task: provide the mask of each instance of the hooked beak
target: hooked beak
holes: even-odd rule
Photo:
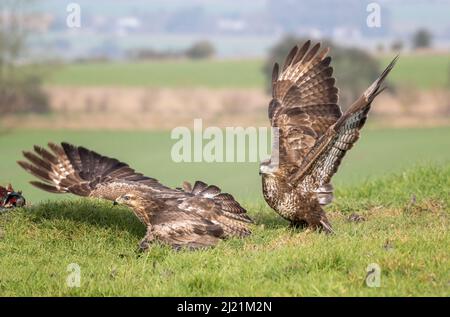
[[[122,196],[121,196],[117,198],[116,198],[113,203],[114,206],[122,204]]]

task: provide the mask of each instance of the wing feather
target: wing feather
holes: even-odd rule
[[[241,237],[249,235],[251,232],[248,225],[254,222],[247,214],[245,209],[237,202],[231,194],[227,193],[222,193],[219,187],[212,185],[208,185],[205,183],[200,181],[196,181],[194,186],[191,191],[187,192],[192,195],[187,198],[183,198],[177,206],[180,209],[187,212],[193,212],[204,218],[209,220],[223,228],[227,236],[237,236]]]
[[[269,105],[269,117],[272,126],[279,129],[279,152],[279,164],[300,167],[307,153],[313,148],[317,141],[324,135],[328,128],[336,122],[341,116],[341,110],[337,104],[338,96],[338,91],[335,85],[335,80],[332,76],[334,69],[330,66],[331,57],[327,56],[329,48],[320,50],[320,43],[315,44],[311,49],[311,42],[307,41],[300,49],[296,46],[291,50],[286,59],[282,72],[278,74],[279,65],[274,66],[272,78],[273,88],[273,98]]]
[[[383,89],[381,86],[386,77],[393,68],[399,56],[396,56],[379,77],[350,107],[346,113],[333,125],[329,128],[325,135],[318,141],[307,155],[303,163],[295,174],[290,178],[290,182],[298,185],[309,191],[317,191],[318,188],[325,186],[330,182],[331,178],[337,171],[342,159],[348,150],[350,150],[359,138],[361,128],[364,126],[373,100]]]
[[[170,245],[176,249],[184,248],[193,249],[198,249],[211,247],[217,244],[221,239],[225,237],[223,228],[219,225],[215,224],[207,219],[201,217],[194,213],[187,213],[176,208],[167,210],[163,213],[159,213],[154,217],[152,225],[152,230],[155,236],[161,241]]]
[[[48,144],[50,151],[38,146],[34,146],[34,152],[30,152],[24,151],[23,154],[27,161],[19,161],[18,164],[27,171],[41,180],[42,182],[34,181],[30,183],[43,190],[55,193],[72,193],[77,195],[86,196],[102,197],[109,199],[113,199],[114,195],[110,196],[106,196],[96,190],[100,187],[107,189],[108,184],[131,182],[140,185],[151,186],[161,188],[166,188],[155,179],[146,176],[137,172],[126,164],[115,159],[104,156],[83,147],[78,147],[64,142],[59,145],[52,143]]]

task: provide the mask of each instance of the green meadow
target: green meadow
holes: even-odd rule
[[[361,139],[348,155],[334,180],[336,199],[327,209],[336,232],[332,235],[292,229],[265,204],[261,197],[257,163],[173,163],[169,152],[174,142],[168,132],[48,131],[3,131],[0,135],[0,184],[11,182],[16,188],[22,189],[32,206],[0,213],[0,295],[39,296],[114,296],[334,296],[450,296],[450,239],[448,227],[450,196],[450,128],[410,129],[376,129],[369,127],[363,131]],[[246,239],[235,239],[221,242],[216,248],[197,252],[175,252],[164,246],[154,245],[147,254],[136,253],[137,244],[146,230],[127,209],[106,202],[45,193],[30,187],[26,182],[34,178],[20,169],[15,162],[21,156],[20,152],[37,144],[43,145],[50,140],[58,142],[63,140],[86,146],[129,163],[132,167],[169,185],[179,185],[184,180],[200,179],[217,185],[239,198],[255,221],[252,236]],[[365,282],[367,266],[373,263],[380,266],[380,287],[368,287]],[[75,262],[81,269],[80,287],[71,288],[65,283],[69,275],[68,266]],[[351,222],[348,217],[355,213],[365,218],[363,222]]]
[[[177,61],[171,60],[167,61],[129,62],[105,63],[84,63],[63,65],[49,73],[47,84],[83,86],[102,86],[106,85],[131,86],[174,87],[183,87],[202,86],[215,88],[228,87],[244,88],[263,87],[264,79],[261,60],[183,60]]]
[[[46,84],[84,86],[102,86],[106,85],[129,86],[182,87],[201,86],[215,88],[229,87],[238,88],[257,88],[264,87],[265,79],[262,69],[264,60],[249,60],[194,60],[137,62],[95,63],[83,63],[62,65],[48,72]],[[435,87],[440,88],[450,87],[450,56],[446,55],[401,55],[401,56],[390,78],[396,85],[413,86],[426,89]],[[384,68],[391,60],[392,56],[380,58],[380,69]]]
[[[31,150],[34,144],[45,146],[48,141],[57,142],[65,141],[90,148],[102,154],[118,158],[144,174],[154,177],[171,186],[180,186],[184,180],[194,182],[197,178],[209,183],[214,183],[243,200],[262,200],[258,168],[258,162],[232,163],[176,163],[171,160],[171,148],[178,141],[170,138],[170,132],[125,131],[72,131],[18,130],[0,133],[0,183],[11,183],[24,191],[32,203],[47,199],[68,198],[63,195],[48,194],[32,187],[28,182],[34,178],[21,169],[15,162],[22,157],[22,150]],[[360,140],[346,156],[337,174],[333,179],[335,186],[353,186],[422,165],[434,164],[438,165],[450,162],[450,127],[422,129],[378,129],[368,126],[363,130]]]
[[[389,78],[393,83],[408,87],[417,87],[425,89],[436,88],[445,88],[450,89],[450,54],[446,55],[400,55],[400,58],[396,67],[395,71],[393,71]],[[387,65],[391,59],[391,57],[387,57],[380,60],[383,65]]]

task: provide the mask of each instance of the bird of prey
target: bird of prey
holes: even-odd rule
[[[380,86],[394,66],[398,56],[394,59],[373,83],[343,114],[338,104],[338,90],[335,86],[335,80],[332,76],[333,69],[330,65],[331,59],[328,55],[329,48],[320,50],[319,42],[311,48],[311,42],[308,41],[300,47],[295,46],[289,53],[282,69],[275,63],[272,74],[272,99],[267,110],[271,125],[275,130],[276,139],[273,143],[271,157],[260,164],[263,195],[268,205],[295,227],[306,227],[323,230],[328,233],[334,231],[322,207],[331,203],[333,198],[333,188],[330,182],[332,177],[336,172],[345,154],[359,138],[359,132],[365,122],[373,99],[385,89]]]
[[[0,210],[5,209],[17,207],[21,207],[25,206],[26,202],[25,198],[23,196],[21,191],[20,191],[15,192],[10,183],[6,188],[2,186],[0,186]]]
[[[152,242],[156,240],[170,245],[177,249],[185,247],[189,249],[194,249],[213,246],[221,239],[229,237],[243,237],[250,234],[249,224],[253,222],[248,216],[245,209],[229,194],[221,192],[220,188],[198,181],[192,186],[187,182],[183,182],[183,188],[173,189],[163,185],[155,179],[136,172],[126,164],[115,159],[104,156],[83,147],[64,143],[60,145],[48,143],[49,150],[38,146],[34,146],[34,152],[24,150],[23,155],[29,161],[19,161],[18,164],[28,172],[39,178],[42,182],[32,181],[31,184],[43,190],[55,193],[71,193],[76,195],[106,199],[131,207],[134,213],[147,228],[147,233],[140,243],[141,250],[146,250]]]

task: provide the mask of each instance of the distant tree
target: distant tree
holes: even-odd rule
[[[376,79],[380,72],[378,61],[362,50],[354,48],[347,48],[338,46],[327,40],[323,40],[320,47],[331,47],[330,56],[333,58],[331,64],[334,69],[333,75],[336,79],[336,86],[340,89],[339,98],[340,105],[344,108],[349,105]],[[267,77],[268,89],[271,90],[270,84],[272,68],[275,62],[282,64],[290,50],[296,45],[301,45],[307,40],[291,36],[286,36],[271,49],[263,70]]]
[[[10,1],[0,2],[0,114],[31,111],[32,112],[44,112],[48,111],[48,102],[47,97],[41,88],[42,79],[40,75],[36,70],[36,65],[19,66],[19,62],[24,58],[26,49],[26,39],[27,31],[25,23],[26,17],[24,13],[26,5],[31,2],[23,0]]]
[[[187,57],[194,59],[210,58],[211,57],[215,54],[215,49],[213,45],[208,41],[199,41],[201,42],[194,43],[191,47],[187,49],[185,53]]]
[[[413,36],[413,48],[416,49],[423,48],[427,48],[431,46],[432,39],[432,35],[428,30],[424,29],[419,29]]]
[[[398,40],[393,41],[391,45],[391,51],[395,52],[399,52],[402,51],[404,45],[402,41],[398,39]]]
[[[167,59],[172,59],[179,58],[184,55],[183,54],[184,52],[175,51],[169,50],[157,50],[150,48],[140,48],[136,49],[132,49],[127,52],[127,57],[133,60],[146,60]]]

